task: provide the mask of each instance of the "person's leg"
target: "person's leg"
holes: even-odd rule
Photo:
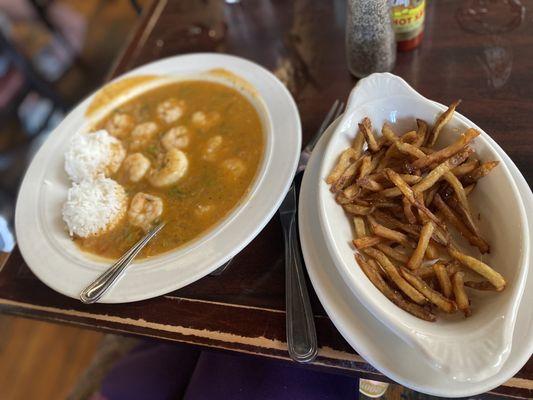
[[[115,365],[103,380],[101,390],[97,398],[108,400],[143,400],[148,399],[155,400],[178,399],[183,396],[199,356],[199,351],[186,345],[174,344],[166,344],[154,341],[145,341],[131,351]]]
[[[323,400],[330,399],[341,400],[345,399],[352,400],[358,399],[358,378],[321,372],[279,360],[269,359],[240,355],[202,351],[184,397],[187,400],[222,399],[243,400],[266,399],[290,399]]]

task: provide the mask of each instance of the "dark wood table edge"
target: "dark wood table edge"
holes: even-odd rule
[[[169,0],[152,0],[148,5],[144,7],[139,20],[134,28],[132,28],[131,32],[126,40],[126,44],[119,53],[118,53],[110,67],[105,79],[104,82],[108,82],[114,78],[119,74],[127,71],[129,61],[133,59],[136,51],[140,48],[152,30],[153,26]]]
[[[176,332],[176,329],[190,329],[185,327],[173,326],[174,330],[170,329],[166,331],[156,328],[151,329],[134,324],[135,320],[113,316],[111,317],[104,315],[102,320],[95,318],[95,314],[82,312],[74,310],[64,310],[32,305],[4,299],[0,299],[0,313],[51,323],[55,323],[88,329],[104,333],[181,343],[204,349],[264,357],[288,362],[292,362],[288,355],[286,342],[278,341],[277,347],[266,347],[261,344],[261,339],[247,337],[243,338],[249,343],[235,343],[215,338],[222,332],[205,330],[201,336]],[[344,352],[326,347],[320,347],[317,359],[312,363],[305,365],[311,368],[328,372],[387,382],[395,382],[376,370],[358,354]],[[528,392],[533,391],[533,381],[522,378],[513,377],[499,387]],[[514,395],[499,392],[497,388],[485,393],[490,396],[513,398],[528,398],[527,395]],[[104,320],[107,326],[103,325]]]

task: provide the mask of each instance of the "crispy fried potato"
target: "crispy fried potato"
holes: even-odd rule
[[[440,164],[436,167],[430,172],[418,183],[413,186],[413,190],[417,192],[422,192],[430,188],[447,172],[464,161],[473,151],[471,148],[466,148],[466,149],[456,154]]]
[[[463,150],[473,139],[479,135],[479,131],[472,128],[469,128],[465,133],[461,134],[458,140],[449,146],[441,150],[435,152],[417,160],[410,165],[414,168],[424,168],[433,164],[443,162],[441,161],[451,157],[457,153]]]
[[[433,223],[430,221],[425,224],[421,230],[419,240],[417,246],[415,250],[411,256],[406,266],[412,270],[419,268],[423,260],[424,255],[426,251],[429,241],[433,233],[434,227]]]
[[[454,226],[457,230],[471,245],[475,246],[479,249],[481,253],[486,253],[490,250],[489,246],[482,238],[477,236],[469,230],[465,224],[461,220],[454,212],[442,199],[439,194],[435,194],[434,203],[439,210],[447,221]]]
[[[417,127],[417,136],[416,140],[412,143],[414,146],[419,147],[423,145],[426,139],[428,131],[428,126],[426,122],[420,119],[416,119]]]
[[[421,293],[432,303],[438,307],[438,308],[447,313],[451,313],[455,312],[457,308],[454,302],[450,300],[445,297],[440,293],[429,287],[427,283],[419,277],[415,275],[409,271],[405,268],[401,268],[400,270],[403,277],[416,289]]]
[[[413,191],[401,178],[397,173],[390,169],[386,170],[387,175],[391,181],[396,185],[399,190],[407,199],[412,204],[422,211],[434,222],[445,229],[445,225],[423,204],[416,200],[415,195]],[[415,186],[419,185],[420,183],[416,185]]]
[[[469,160],[471,161],[467,161],[460,165],[452,169],[451,171],[455,176],[460,177],[470,173],[479,166],[479,161],[477,160]]]
[[[451,281],[446,268],[444,264],[436,262],[438,263],[433,264],[433,268],[443,295],[447,298],[451,298],[452,292],[452,286]]]
[[[487,175],[499,164],[499,161],[489,161],[491,162],[486,162],[482,164],[477,168],[470,173],[465,176],[462,180],[463,185],[466,186],[477,182],[478,180]]]
[[[446,111],[439,116],[428,138],[427,142],[430,146],[434,145],[438,138],[442,129],[450,119],[451,119],[456,108],[461,102],[461,100],[457,100],[452,103]]]
[[[366,236],[366,225],[364,220],[363,217],[357,216],[356,215],[353,219],[355,234],[356,234],[356,238],[360,238],[364,236]]]
[[[362,155],[363,151],[363,147],[365,142],[365,138],[363,133],[362,133],[360,129],[357,132],[355,137],[352,142],[351,148],[353,149],[354,159],[358,158]]]
[[[416,224],[417,220],[417,219],[412,210],[412,205],[405,197],[403,198],[402,199],[402,203],[404,211],[405,216],[407,220],[410,224]]]
[[[335,183],[341,176],[348,167],[356,160],[361,156],[352,148],[348,148],[343,152],[339,158],[339,160],[326,180],[326,183],[331,184]]]
[[[358,179],[356,183],[357,183],[357,185],[363,188],[374,192],[378,192],[383,190],[384,189],[382,185],[368,176],[366,176],[366,177]]]
[[[425,297],[406,281],[401,275],[397,268],[388,258],[384,253],[371,247],[363,250],[366,254],[375,259],[382,267],[387,274],[387,275],[396,285],[396,286],[412,300],[416,303],[422,305],[426,303]]]
[[[375,136],[371,122],[367,117],[362,120],[351,148],[343,152],[337,164],[327,179],[336,201],[353,217],[354,231],[353,245],[361,252],[356,257],[363,271],[383,294],[401,308],[420,318],[433,321],[437,317],[429,311],[429,302],[447,312],[453,312],[459,307],[467,316],[470,312],[469,303],[464,286],[479,290],[502,291],[506,284],[504,278],[487,265],[457,249],[445,223],[450,223],[483,252],[489,250],[489,246],[480,236],[468,202],[468,195],[476,187],[476,182],[496,166],[497,162],[480,163],[472,156],[473,150],[469,144],[479,133],[474,129],[467,129],[453,144],[440,149],[433,146],[444,126],[451,117],[458,103],[454,103],[437,120],[431,131],[423,120],[417,120],[417,130],[399,134],[386,122],[382,127],[381,136]],[[461,264],[488,279],[481,282],[468,281],[465,286]],[[365,142],[369,147],[364,150]]]
[[[464,286],[477,290],[486,291],[496,291],[496,289],[490,282],[486,281],[466,281],[465,283],[464,281]]]
[[[368,215],[372,213],[375,209],[375,207],[371,206],[364,206],[356,204],[346,204],[342,205],[345,211],[351,214],[358,215]]]
[[[422,279],[427,279],[432,278],[435,276],[435,272],[431,265],[427,265],[425,266],[421,266],[421,267],[411,272],[418,276]]]
[[[355,257],[358,264],[363,271],[363,272],[379,291],[384,294],[387,298],[399,307],[416,317],[431,322],[436,320],[436,316],[422,307],[416,304],[408,302],[397,292],[390,287],[383,278],[378,269],[371,265],[369,261],[365,261],[361,255],[356,254]]]
[[[352,241],[354,245],[357,249],[361,250],[365,248],[374,246],[384,241],[385,239],[379,236],[362,236]]]
[[[470,306],[468,297],[464,288],[464,273],[458,270],[452,277],[452,286],[456,303],[458,308],[464,313],[465,317],[471,316]]]
[[[404,264],[408,261],[409,257],[405,254],[397,250],[382,242],[377,244],[373,247],[375,247],[394,260],[398,261]]]
[[[381,237],[403,245],[405,246],[412,247],[413,245],[406,235],[400,232],[386,227],[378,223],[370,214],[367,218],[371,229],[374,234]]]
[[[501,291],[506,287],[506,282],[503,276],[486,264],[479,260],[473,257],[467,255],[459,251],[454,245],[450,243],[447,248],[450,255],[458,261],[463,265],[471,269],[488,280],[496,289],[497,291]]]
[[[370,150],[374,152],[376,152],[380,150],[380,146],[376,140],[376,139],[372,131],[372,127],[370,119],[365,117],[361,123],[359,123],[359,129],[363,134]]]
[[[335,192],[342,190],[350,185],[357,177],[357,173],[359,169],[362,162],[363,156],[357,160],[348,166],[348,167],[334,183],[332,184],[331,189],[334,193]]]

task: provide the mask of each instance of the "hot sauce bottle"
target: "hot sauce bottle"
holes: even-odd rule
[[[397,44],[397,49],[400,51],[408,51],[417,47],[422,42],[424,27],[425,5],[425,0],[391,0],[391,7],[392,21]]]

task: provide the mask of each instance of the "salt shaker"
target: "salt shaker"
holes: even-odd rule
[[[351,73],[357,77],[363,77],[375,72],[384,72],[392,70],[395,64],[396,56],[396,47],[395,36],[391,21],[391,15],[388,0],[347,0],[346,46],[346,52],[348,67]]]

